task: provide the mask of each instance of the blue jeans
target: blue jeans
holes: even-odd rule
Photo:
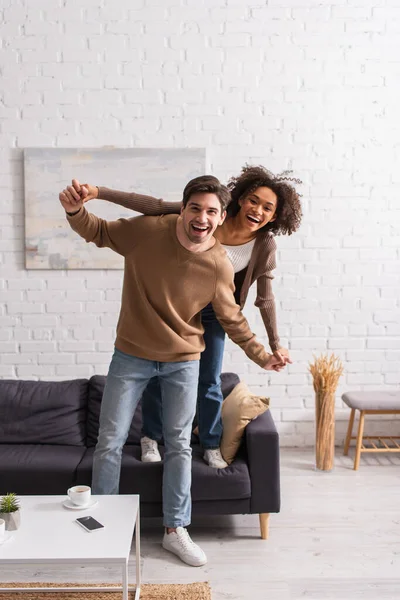
[[[134,357],[115,349],[109,369],[101,406],[99,436],[94,455],[92,485],[94,494],[117,494],[119,489],[122,450],[127,438],[136,407],[150,379],[157,375],[160,382],[163,417],[162,428],[165,446],[163,477],[163,504],[164,526],[171,528],[181,526],[185,527],[190,524],[191,514],[191,450],[190,443],[192,423],[196,408],[196,388],[198,379],[199,361],[192,361],[164,363]]]
[[[222,365],[225,340],[225,333],[216,316],[210,303],[201,313],[204,332],[205,350],[201,353],[197,399],[197,412],[200,442],[204,449],[219,448],[222,432],[221,409],[223,399],[221,389],[221,381],[220,376]],[[157,378],[151,381],[144,392],[142,409],[143,419],[142,434],[152,439],[160,441],[162,437],[161,417],[162,413],[160,383]]]

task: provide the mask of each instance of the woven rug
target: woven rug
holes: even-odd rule
[[[86,585],[83,583],[11,583],[3,583],[0,583],[0,600],[100,600],[121,600],[122,592],[70,592],[59,592],[52,594],[48,592],[1,592],[1,588],[8,587],[32,587],[36,588],[41,587],[66,587],[81,586]],[[143,584],[141,587],[140,600],[211,600],[211,591],[208,582],[201,583],[183,584]],[[86,584],[94,587],[113,587],[114,584],[102,583],[100,584]],[[134,599],[134,592],[129,593],[129,600]]]

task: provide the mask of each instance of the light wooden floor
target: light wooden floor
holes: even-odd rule
[[[255,515],[196,520],[190,529],[193,539],[200,544],[207,554],[209,562],[204,568],[188,567],[162,549],[160,543],[162,532],[158,520],[146,520],[142,526],[142,577],[144,583],[210,581],[214,600],[400,600],[400,455],[379,455],[362,457],[359,471],[353,472],[353,453],[344,458],[338,448],[334,470],[330,473],[314,471],[313,450],[283,448],[281,453],[282,471],[282,513],[270,517],[270,539],[264,542],[259,538],[258,519]],[[0,571],[0,581],[118,581],[119,573],[112,569],[88,568],[59,570],[36,568],[8,572]],[[134,580],[134,563],[132,562],[130,580]]]

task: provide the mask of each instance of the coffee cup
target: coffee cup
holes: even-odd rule
[[[4,519],[0,519],[0,540],[2,540],[4,538],[5,534],[5,521]]]
[[[91,487],[84,485],[77,485],[68,489],[67,493],[70,500],[74,505],[79,506],[85,506],[89,504],[91,499]]]

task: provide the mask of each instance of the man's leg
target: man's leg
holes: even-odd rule
[[[228,466],[220,454],[219,448],[222,434],[222,428],[221,411],[223,398],[221,388],[221,380],[220,376],[222,367],[225,339],[225,333],[217,319],[211,305],[202,310],[202,322],[204,329],[205,350],[201,353],[198,392],[198,422],[200,443],[205,451],[204,457],[210,466],[217,468],[223,468]]]
[[[178,363],[162,363],[159,372],[163,375],[160,380],[162,393],[163,415],[163,433],[165,448],[163,483],[163,508],[164,524],[168,531],[164,534],[163,547],[176,554],[185,562],[193,566],[200,566],[206,563],[207,559],[204,553],[191,539],[185,528],[191,522],[191,483],[192,453],[190,443],[192,423],[195,413],[196,407],[198,374],[199,364],[197,360]]]
[[[149,380],[155,373],[155,362],[149,361],[128,355],[115,349],[110,366],[105,387],[101,406],[100,423],[98,440],[94,454],[92,485],[94,494],[117,494],[119,489],[122,450],[128,435],[134,413],[140,398]]]

